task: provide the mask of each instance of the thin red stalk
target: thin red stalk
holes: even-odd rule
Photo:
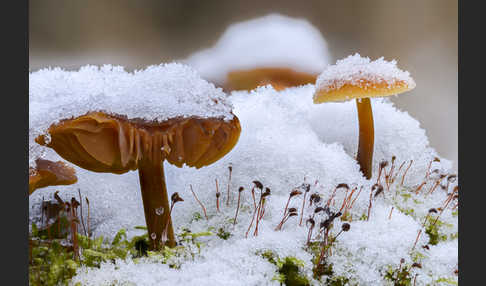
[[[226,205],[229,206],[230,189],[230,186],[232,171],[231,167],[229,170],[229,176],[227,190],[227,198]]]
[[[44,196],[42,197],[41,210],[41,222],[40,229],[43,229],[43,223],[44,207]]]
[[[89,201],[87,197],[85,197],[87,204],[88,209],[87,220],[87,225],[88,237],[91,237],[90,226],[90,212]]]
[[[394,207],[392,205],[391,211],[390,211],[388,219],[391,220],[393,209],[394,211]]]
[[[426,173],[425,180],[427,180],[430,174],[430,169],[432,164],[434,160],[431,160],[428,166],[428,169]]]
[[[256,205],[256,201],[254,193],[255,186],[253,186],[251,190],[251,193],[254,205],[254,206],[255,211],[257,207]]]
[[[241,192],[239,192],[238,195],[237,207],[234,220],[234,225],[236,224],[238,212],[239,210],[240,202]]]
[[[352,209],[352,207],[353,207],[356,200],[359,196],[363,188],[363,187],[362,185],[357,195],[352,202],[350,208],[348,209]]]
[[[343,203],[339,211],[339,212],[343,212],[342,211],[344,208],[346,204],[347,200],[347,196],[349,189],[347,189],[346,192],[345,197],[344,195]]]
[[[166,220],[164,229],[161,236],[162,236],[160,241],[162,244],[162,246],[164,246],[166,241],[167,241],[167,237],[168,227],[170,223],[169,223],[171,220],[171,215],[173,208],[173,207],[175,204],[173,201],[171,204],[169,213]]]
[[[194,197],[201,207],[203,211],[204,215],[206,219],[207,221],[208,219],[208,215],[207,217],[206,209],[202,203],[200,201],[193,190],[192,186],[190,183],[190,188],[192,193]]]
[[[376,184],[379,184],[380,182],[380,180],[383,169],[382,165],[380,163],[379,171],[377,179]]]
[[[83,214],[82,209],[83,209],[82,206],[82,199],[79,187],[78,190],[78,192],[80,200],[80,214],[82,226],[85,234],[86,236],[87,234],[84,222]]]
[[[215,179],[216,187],[216,202],[217,212],[220,212],[219,203],[219,192],[217,179]]]
[[[421,189],[426,183],[426,181],[425,181],[423,182],[422,183],[422,184],[418,186],[416,190],[415,189],[415,194],[418,194]]]
[[[345,208],[344,213],[345,214],[350,209],[351,203],[350,204],[352,196],[356,190],[358,188],[354,188],[354,190],[353,188],[349,196],[348,197]]]
[[[247,237],[252,225],[255,218],[256,212],[257,214],[257,210],[256,205],[253,213],[253,216],[250,224],[245,235],[245,239]]]
[[[437,187],[440,183],[441,179],[438,179],[433,186],[426,195],[428,195],[432,193]]]
[[[367,220],[369,220],[371,207],[372,207],[372,198],[373,188],[371,188],[370,195],[369,203],[368,212]]]
[[[262,203],[264,200],[263,196],[261,191],[260,198],[258,205],[257,217],[256,224],[254,232],[254,236],[257,236],[258,234],[258,227],[260,219],[261,219],[260,214],[262,210]]]
[[[425,225],[427,221],[428,217],[429,219],[429,215],[428,213],[423,223],[421,228],[418,233],[416,239],[412,248],[413,251],[415,247],[422,232],[422,228],[426,226]]]
[[[396,176],[393,176],[391,180],[391,184],[393,184],[396,178],[400,172],[402,168],[406,162],[405,160],[400,166],[395,175]]]
[[[332,199],[333,199],[334,196],[337,190],[337,187],[336,187],[333,192],[326,205],[327,206],[329,207]]]
[[[306,200],[306,196],[307,192],[304,192],[304,196],[302,205],[301,216],[299,224],[299,226],[302,226],[303,217],[305,205]]]
[[[401,181],[400,186],[403,186],[404,180],[407,173],[413,162],[413,160],[411,160],[409,165],[406,169],[403,175],[402,174],[402,178]]]

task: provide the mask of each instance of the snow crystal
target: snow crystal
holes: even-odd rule
[[[31,167],[36,157],[48,154],[43,147],[35,146],[34,138],[44,133],[50,125],[62,119],[83,115],[91,111],[101,111],[126,116],[130,119],[139,118],[150,121],[163,121],[167,119],[180,116],[184,117],[195,116],[207,118],[212,117],[221,117],[227,120],[234,118],[231,112],[232,107],[226,98],[226,94],[220,89],[200,78],[196,71],[188,66],[175,63],[153,66],[131,73],[125,71],[122,67],[106,65],[101,67],[93,66],[85,66],[76,71],[68,71],[57,68],[40,70],[29,74],[29,158]]]
[[[240,119],[242,131],[239,141],[232,151],[212,165],[198,169],[165,164],[166,183],[169,195],[177,191],[185,201],[174,207],[172,214],[174,228],[178,234],[184,226],[194,232],[206,231],[212,227],[215,233],[221,226],[232,234],[226,241],[214,235],[206,239],[195,259],[185,260],[178,270],[148,259],[103,264],[100,269],[80,269],[73,281],[88,285],[176,285],[280,285],[272,278],[276,273],[276,266],[264,259],[258,252],[270,250],[280,257],[293,256],[303,261],[305,274],[314,286],[320,284],[312,278],[312,255],[304,249],[308,227],[298,225],[303,198],[303,194],[291,199],[289,206],[298,208],[299,216],[290,218],[279,232],[274,230],[280,221],[291,190],[306,181],[312,185],[309,194],[318,193],[326,202],[337,184],[346,183],[352,188],[363,186],[363,191],[357,198],[350,214],[354,217],[349,231],[341,234],[335,243],[329,262],[333,263],[336,275],[345,275],[361,285],[380,285],[384,283],[383,272],[389,264],[397,268],[402,257],[410,264],[410,251],[428,208],[437,207],[445,200],[445,191],[439,190],[428,196],[427,201],[412,205],[417,209],[416,216],[406,215],[396,207],[389,220],[393,190],[376,198],[368,221],[357,219],[368,211],[370,188],[375,182],[380,161],[396,156],[396,161],[414,160],[404,183],[404,188],[414,188],[422,181],[432,159],[439,156],[429,145],[425,132],[409,114],[398,110],[387,99],[371,99],[376,120],[374,170],[372,181],[364,178],[355,159],[358,137],[356,107],[352,102],[322,104],[313,104],[314,85],[306,85],[277,92],[271,86],[261,87],[249,92],[243,91],[233,92],[228,98],[234,107],[233,113]],[[138,174],[132,171],[121,175],[93,173],[76,167],[79,182],[71,186],[48,187],[32,194],[29,199],[31,222],[38,216],[38,206],[43,196],[47,198],[57,189],[64,200],[77,195],[77,189],[90,200],[91,228],[96,236],[112,237],[121,228],[127,228],[129,236],[141,234],[133,227],[145,224]],[[441,242],[426,253],[419,247],[426,243],[427,236],[422,234],[416,247],[426,256],[418,281],[446,276],[457,261],[457,243]],[[259,223],[259,235],[254,237],[254,227],[244,238],[253,214],[253,202],[250,192],[255,179],[271,189],[271,195],[266,198],[264,219]],[[196,213],[202,214],[201,208],[190,192],[189,184],[193,186],[194,191],[206,208],[209,219],[194,219]],[[331,204],[332,211],[338,211],[346,193],[340,189]],[[431,167],[447,173],[452,166],[449,161],[442,158]],[[239,186],[243,187],[237,225],[233,225]],[[225,204],[230,164],[232,168],[229,207]],[[457,219],[444,212],[441,221],[453,224],[457,230]],[[221,193],[219,213],[216,209],[215,178]],[[341,221],[336,221],[331,234],[336,235],[341,226]],[[314,210],[307,206],[304,213],[304,221]],[[407,203],[412,203],[420,197],[411,197]],[[403,209],[409,206],[402,202]]]
[[[269,67],[274,68],[290,68],[298,71],[316,74],[320,73],[330,61],[330,57],[325,40],[316,28],[306,20],[293,18],[277,14],[270,14],[262,17],[230,25],[218,41],[212,48],[197,52],[189,57],[186,62],[200,72],[203,78],[221,85],[225,80],[228,72],[234,70]]]
[[[316,83],[316,87],[320,90],[327,91],[340,89],[343,85],[348,84],[358,86],[362,83],[363,80],[375,83],[379,83],[386,82],[389,86],[393,85],[397,82],[405,82],[409,88],[415,88],[415,81],[410,77],[409,72],[400,70],[396,65],[396,60],[387,61],[382,57],[372,62],[369,57],[362,57],[357,53],[337,61],[335,65],[328,66],[318,77]]]

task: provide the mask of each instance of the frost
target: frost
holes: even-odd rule
[[[318,193],[324,202],[328,200],[336,185],[346,182],[350,187],[363,186],[363,191],[357,198],[350,214],[356,219],[367,213],[371,185],[375,183],[380,162],[395,156],[397,165],[406,160],[414,160],[404,182],[404,188],[415,189],[422,181],[431,161],[438,156],[441,162],[433,162],[430,169],[441,173],[450,172],[452,165],[448,160],[441,158],[429,144],[426,134],[418,122],[407,113],[396,109],[388,99],[371,99],[375,118],[375,145],[373,179],[368,181],[363,177],[355,160],[358,136],[356,106],[353,102],[313,104],[314,85],[286,89],[279,92],[270,87],[261,87],[249,92],[244,91],[234,92],[228,97],[241,124],[242,132],[235,148],[220,160],[209,166],[198,169],[165,164],[165,172],[169,196],[177,191],[185,201],[176,206],[171,215],[176,233],[181,233],[182,228],[189,228],[193,233],[211,230],[214,234],[204,240],[200,252],[194,258],[183,261],[178,270],[145,257],[136,262],[118,260],[116,264],[106,263],[98,269],[81,269],[73,281],[89,285],[280,285],[272,278],[278,268],[256,253],[270,249],[280,257],[292,256],[303,261],[306,277],[312,277],[312,255],[303,248],[307,239],[307,226],[298,226],[304,193],[293,197],[288,207],[298,209],[299,216],[290,218],[279,231],[274,231],[281,219],[290,192],[305,181],[311,185],[307,200],[311,194]],[[418,274],[417,285],[424,285],[445,277],[450,278],[457,264],[457,239],[442,241],[427,251],[421,248],[429,239],[423,233],[417,244],[417,254],[410,252],[424,217],[430,208],[438,208],[446,198],[445,191],[439,189],[427,196],[402,196],[403,190],[384,190],[386,197],[381,195],[374,201],[368,221],[353,219],[349,231],[341,234],[333,247],[333,254],[329,259],[337,275],[344,275],[360,285],[384,285],[383,274],[388,265],[397,268],[402,257],[409,266],[413,255],[423,255],[421,262],[424,268],[413,271]],[[113,237],[120,228],[126,228],[128,237],[141,234],[133,227],[145,224],[143,208],[137,171],[119,175],[95,173],[75,167],[79,182],[71,186],[49,187],[32,194],[29,199],[31,221],[38,217],[37,208],[43,196],[47,198],[57,189],[64,200],[77,195],[77,189],[90,200],[91,228],[96,236]],[[245,240],[245,234],[252,218],[253,202],[250,191],[255,179],[271,190],[271,195],[266,198],[264,219],[260,221],[258,237],[253,236],[253,230]],[[439,218],[443,223],[442,232],[449,237],[457,231],[457,219],[448,210]],[[220,212],[216,211],[215,178],[223,190],[220,200],[225,203],[230,164],[232,168],[230,204],[220,203]],[[334,212],[339,207],[346,193],[339,190],[330,206]],[[195,219],[202,209],[190,191],[190,184],[207,211],[208,221],[202,215]],[[233,226],[239,186],[243,186],[237,223]],[[226,240],[215,234],[220,227],[231,234]],[[341,221],[337,220],[332,230],[334,236],[341,227]],[[307,206],[304,213],[304,221],[314,211]],[[405,213],[408,208],[414,208],[413,216]],[[311,279],[311,285],[320,285],[316,280]],[[392,206],[394,214],[388,219]],[[424,192],[429,191],[430,185],[426,185]],[[84,204],[83,213],[88,213]]]
[[[149,121],[163,121],[170,118],[195,116],[207,118],[212,117],[219,117],[228,120],[233,118],[231,113],[232,105],[226,100],[227,95],[220,89],[200,78],[196,71],[185,65],[172,63],[153,66],[131,73],[125,71],[122,67],[106,65],[101,67],[91,66],[85,66],[76,71],[68,71],[57,68],[40,70],[29,74],[29,159],[31,167],[33,162],[38,156],[46,155],[43,147],[35,147],[34,138],[44,133],[50,125],[64,119],[83,115],[90,111],[101,111],[126,116],[130,119],[139,118]]]
[[[369,57],[362,57],[357,53],[336,62],[336,64],[328,66],[319,76],[316,82],[316,87],[321,90],[327,91],[339,89],[345,84],[356,85],[360,85],[365,80],[374,83],[380,83],[385,82],[389,87],[397,82],[404,82],[411,88],[415,87],[415,83],[407,71],[403,71],[398,68],[395,60],[387,61],[382,57],[372,62]]]
[[[234,70],[268,67],[281,68],[290,68],[298,71],[316,74],[320,73],[330,61],[330,57],[326,42],[318,29],[304,19],[293,18],[277,14],[270,14],[263,17],[233,24],[228,28],[212,48],[197,52],[189,57],[186,62],[200,72],[202,77],[213,82],[220,84],[224,81],[228,72]]]

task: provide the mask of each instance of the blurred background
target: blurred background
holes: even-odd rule
[[[410,72],[418,85],[414,90],[402,96],[390,99],[402,110],[406,111],[419,121],[429,137],[431,145],[444,157],[453,161],[457,170],[458,163],[458,0],[415,0],[401,1],[379,0],[355,1],[312,0],[304,1],[287,0],[273,1],[249,0],[192,1],[186,0],[171,1],[155,0],[85,0],[81,1],[43,0],[29,2],[29,61],[30,71],[49,66],[59,66],[74,70],[85,64],[108,64],[123,65],[129,70],[142,68],[148,65],[185,58],[195,51],[212,46],[231,23],[262,16],[274,12],[293,17],[305,18],[321,31],[327,42],[333,62],[355,52],[373,59],[383,56],[388,60],[397,59],[399,67]]]

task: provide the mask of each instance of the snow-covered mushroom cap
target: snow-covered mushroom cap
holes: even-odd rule
[[[108,114],[122,115],[128,120],[138,120],[160,122],[173,118],[186,118],[190,117],[207,118],[217,118],[227,122],[233,120],[235,116],[231,113],[232,105],[227,100],[227,95],[219,88],[201,78],[194,69],[182,64],[171,63],[148,67],[144,70],[136,71],[132,73],[126,71],[121,67],[106,65],[101,67],[91,66],[82,67],[77,71],[67,71],[59,68],[49,69],[43,69],[29,74],[29,165],[35,167],[34,162],[35,158],[43,157],[50,152],[34,143],[35,138],[46,133],[48,128],[62,120],[82,116],[90,112],[99,111]],[[50,141],[47,135],[46,140]]]
[[[277,14],[270,14],[266,16],[234,24],[228,27],[214,47],[195,53],[185,61],[200,72],[202,77],[223,86],[227,75],[230,71],[260,68],[289,68],[298,72],[317,74],[323,70],[330,61],[326,42],[319,31],[306,20],[293,18]]]
[[[316,92],[314,96],[314,103],[319,103],[337,101],[343,101],[358,98],[382,97],[399,94],[412,89],[416,86],[414,81],[410,76],[409,72],[401,70],[396,66],[396,60],[387,61],[382,57],[374,61],[367,57],[362,57],[357,53],[336,62],[336,64],[328,66],[318,77],[316,83]]]

